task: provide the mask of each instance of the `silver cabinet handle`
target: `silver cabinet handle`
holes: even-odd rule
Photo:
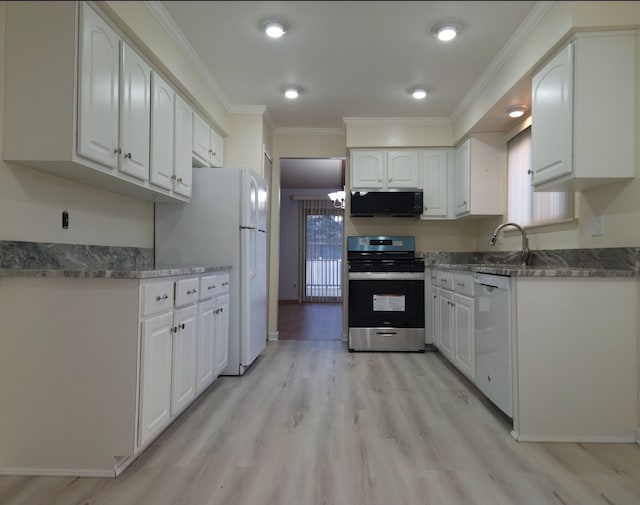
[[[223,281],[222,286],[228,286],[229,284],[229,282],[224,282]]]
[[[185,329],[185,323],[182,323],[178,325],[178,329],[179,328],[183,330]]]
[[[208,290],[215,289],[215,285],[209,285],[207,288]]]
[[[178,328],[176,327],[171,327],[170,329],[170,333],[177,333]]]
[[[189,295],[197,293],[197,290],[196,289],[191,289],[193,290],[188,290],[187,289],[186,294]]]
[[[121,154],[122,150],[121,152],[121,148],[115,148],[114,151],[115,154]]]
[[[158,295],[155,297],[156,301],[159,301],[168,299],[168,295],[166,294],[161,295],[163,296]]]
[[[132,159],[132,154],[130,153],[126,153],[124,156],[124,158]]]

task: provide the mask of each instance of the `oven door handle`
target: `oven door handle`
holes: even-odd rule
[[[398,335],[398,332],[386,331],[376,331],[376,336],[387,337],[393,337]]]
[[[424,280],[425,274],[421,272],[353,272],[348,275],[348,280]]]

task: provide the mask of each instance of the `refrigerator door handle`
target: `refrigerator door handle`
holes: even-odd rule
[[[252,280],[256,277],[257,273],[257,230],[253,229],[251,232],[250,239],[249,274],[249,279]]]

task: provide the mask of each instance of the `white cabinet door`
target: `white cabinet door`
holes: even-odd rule
[[[188,197],[190,197],[192,192],[192,165],[193,111],[189,104],[177,94],[175,94],[174,149],[174,172],[175,176],[173,189],[175,193]]]
[[[416,189],[420,188],[420,172],[418,164],[418,151],[389,151],[387,155],[387,188],[393,189],[400,188]]]
[[[83,6],[82,11],[82,31],[80,43],[78,101],[79,105],[78,118],[78,154],[114,169],[118,167],[119,91],[119,51],[119,37],[93,9]]]
[[[452,308],[453,300],[453,293],[445,290],[439,289],[438,296],[438,301],[437,314],[439,326],[439,348],[443,355],[450,360],[453,360],[453,350],[454,342],[453,338],[454,330],[453,312]]]
[[[170,420],[171,387],[172,345],[172,332],[173,312],[169,311],[146,319],[141,322],[140,396],[140,403],[138,445],[142,446],[162,430]]]
[[[532,126],[532,155],[533,185],[538,184],[572,172],[573,168],[572,156],[573,136],[573,44],[569,44],[554,57],[538,72],[532,77],[532,106],[535,116]]]
[[[474,299],[466,296],[455,294],[453,298],[454,328],[453,362],[459,370],[472,380],[475,380],[475,314]]]
[[[455,215],[458,216],[468,213],[470,210],[470,189],[471,149],[471,139],[469,139],[455,149],[455,161],[454,188],[453,192],[454,202],[453,201]]]
[[[216,370],[215,375],[218,376],[227,367],[228,363],[229,331],[229,295],[226,294],[216,297],[216,316],[215,323],[216,327],[215,331],[216,345],[215,352]]]
[[[184,409],[195,397],[196,385],[196,363],[197,341],[197,305],[192,305],[175,310],[175,330],[173,336],[173,357],[171,399],[171,416],[175,415]]]
[[[151,136],[150,183],[166,189],[173,189],[174,169],[174,90],[154,71],[152,77],[152,89]]]
[[[430,304],[431,304],[431,315],[432,319],[431,322],[433,345],[439,349],[441,348],[440,341],[439,314],[439,307],[438,303],[439,293],[439,289],[434,286],[432,288]]]
[[[446,150],[431,150],[422,152],[421,166],[422,172],[423,204],[424,205],[422,217],[429,217],[446,218],[448,215],[448,160],[449,152]]]
[[[201,167],[205,166],[209,166],[210,132],[210,127],[206,121],[196,112],[194,110],[193,117],[193,135],[192,154],[196,165]]]
[[[352,151],[351,164],[350,168],[351,174],[351,189],[379,189],[385,187],[386,167],[386,151]]]
[[[209,162],[211,167],[223,167],[223,152],[224,148],[223,139],[221,135],[215,130],[212,127],[210,130],[210,139],[209,158]]]
[[[150,118],[151,68],[138,54],[125,43],[121,42],[123,49],[122,54],[121,77],[120,130],[120,144],[121,152],[120,172],[130,175],[142,180],[149,180],[150,134]]]
[[[216,343],[215,338],[215,300],[212,298],[200,303],[198,307],[198,340],[197,363],[197,388],[196,392],[199,393],[212,383],[215,377],[215,347]]]

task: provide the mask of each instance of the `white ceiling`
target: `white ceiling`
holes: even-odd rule
[[[205,66],[222,101],[232,111],[254,106],[266,106],[275,127],[342,128],[342,117],[450,117],[535,6],[535,1],[162,1],[150,3],[157,9],[164,8]],[[460,35],[450,43],[441,43],[429,33],[433,25],[445,21],[456,21],[463,25]],[[268,39],[261,30],[264,21],[274,19],[284,22],[289,28],[282,39]],[[281,89],[286,84],[300,85],[304,91],[296,101],[283,99]],[[426,86],[430,93],[425,101],[414,101],[406,91],[413,86]],[[525,84],[516,100],[528,100],[528,89]]]

